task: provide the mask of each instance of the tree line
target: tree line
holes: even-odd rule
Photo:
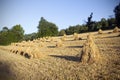
[[[1,31],[0,32],[0,45],[7,45],[11,43],[12,42],[20,42],[24,40],[31,40],[42,37],[55,36],[61,36],[65,34],[70,35],[74,33],[82,33],[87,32],[96,31],[100,29],[104,30],[108,29],[112,29],[116,26],[120,28],[120,3],[113,9],[115,10],[113,10],[115,14],[115,18],[111,18],[113,17],[107,19],[103,18],[99,21],[92,21],[93,13],[90,14],[90,16],[88,16],[86,23],[81,25],[78,24],[78,25],[69,26],[68,28],[60,30],[59,32],[58,30],[58,26],[55,26],[57,25],[53,23],[48,21],[42,17],[41,18],[37,27],[38,28],[38,32],[29,34],[24,34],[24,30],[20,24],[18,25],[13,26],[11,29],[6,28],[8,27],[3,27]]]
[[[62,29],[59,33],[59,35],[62,35],[66,33],[68,35],[70,35],[74,33],[81,33],[94,31],[98,31],[100,29],[105,30],[109,29],[113,29],[116,25],[115,22],[115,18],[111,18],[107,19],[103,18],[101,20],[97,22],[93,21],[89,22],[89,21],[85,23],[87,24],[80,25],[70,26],[66,29]]]
[[[22,25],[16,25],[14,26],[10,29],[6,28],[8,27],[3,27],[3,28],[0,32],[0,45],[6,45],[11,43],[12,42],[18,42],[23,40],[24,36],[24,31],[22,27],[20,26]]]

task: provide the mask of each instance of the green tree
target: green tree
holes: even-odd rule
[[[27,40],[31,40],[31,41],[38,38],[37,33],[33,33],[29,34],[25,34],[24,36],[24,40],[29,41]]]
[[[95,23],[96,22],[92,21],[93,12],[92,14],[91,12],[90,17],[88,17],[88,19],[87,23],[88,29],[89,31],[93,31],[94,27],[95,27]]]
[[[18,25],[13,26],[13,28],[11,30],[11,36],[12,36],[14,40],[13,41],[15,42],[22,41],[24,37],[24,31],[20,24]]]
[[[5,32],[9,31],[8,27],[3,27],[2,31]]]
[[[49,22],[49,26],[48,24],[50,32],[50,36],[57,36],[58,34],[58,27],[53,23]]]
[[[115,14],[116,24],[119,28],[120,26],[120,3],[115,7],[114,12]]]
[[[59,36],[64,36],[62,35],[66,34],[65,30],[63,29],[59,31]]]
[[[115,18],[110,18],[107,20],[108,22],[109,29],[113,29],[115,26]]]
[[[69,35],[73,34],[75,31],[75,27],[73,26],[68,26],[70,27],[66,29],[66,34]]]
[[[79,33],[83,33],[88,31],[88,27],[85,25],[81,25],[79,28]]]
[[[102,18],[100,22],[102,27],[102,29],[108,29],[108,23],[106,19],[104,18]]]
[[[3,27],[3,28],[0,32],[0,45],[5,45],[9,43],[8,40],[9,42],[8,37],[9,33],[8,32],[8,28],[7,27]]]
[[[40,19],[39,24],[37,28],[38,28],[38,37],[42,37],[51,36],[57,36],[58,34],[58,27],[53,23],[49,22],[42,17],[41,16],[41,21]]]
[[[87,26],[83,24],[84,25],[81,25],[69,26],[70,27],[65,30],[65,31],[67,35],[70,35],[76,33],[80,33],[87,32],[88,31],[88,27]]]
[[[16,38],[15,33],[11,31],[11,30],[6,27],[3,27],[2,31],[0,31],[0,45],[7,45],[11,43],[12,42],[16,42]]]

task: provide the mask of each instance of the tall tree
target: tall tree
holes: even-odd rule
[[[102,18],[100,22],[102,27],[102,29],[108,29],[108,23],[106,19],[104,18]]]
[[[40,19],[39,24],[37,28],[38,28],[38,37],[43,37],[50,36],[54,36],[58,35],[58,27],[53,23],[49,22],[42,17],[41,16],[41,21]]]
[[[120,26],[120,3],[115,7],[114,12],[115,12],[116,24],[119,28]]]
[[[63,29],[59,31],[59,36],[64,36],[62,35],[66,34],[65,30]]]
[[[0,32],[0,45],[4,45],[8,44],[8,40],[9,42],[8,37],[9,33],[8,32],[8,28],[7,27],[3,27],[3,28]]]
[[[110,18],[106,21],[108,22],[109,29],[113,29],[115,26],[115,18]]]
[[[31,41],[38,38],[37,33],[33,33],[29,34],[25,34],[24,36],[24,40],[29,41],[27,40],[31,40]]]
[[[2,31],[5,32],[9,31],[8,27],[3,27]]]
[[[17,42],[23,40],[24,35],[24,31],[22,27],[20,26],[22,25],[16,25],[11,28],[13,29],[8,29],[7,27],[3,27],[2,31],[0,31],[0,45],[7,45],[11,43],[12,42]]]
[[[88,18],[87,27],[88,25],[88,30],[91,31],[93,30],[95,23],[94,25],[94,21],[92,21],[92,18],[93,14],[92,12]]]
[[[69,35],[73,34],[75,31],[76,33],[75,26],[68,26],[70,27],[66,29],[66,34]]]
[[[11,35],[13,35],[14,41],[17,42],[23,40],[24,36],[24,31],[20,24],[18,25],[13,26],[13,28],[11,30]]]

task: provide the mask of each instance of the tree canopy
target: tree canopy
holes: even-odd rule
[[[24,35],[24,31],[22,27],[20,26],[22,25],[16,25],[11,28],[13,29],[8,29],[7,27],[3,27],[3,28],[0,32],[0,45],[7,45],[11,43],[12,42],[18,42],[23,40]]]
[[[38,37],[42,37],[51,36],[57,36],[58,34],[58,28],[54,23],[50,22],[49,22],[42,17],[41,16],[41,21],[40,19],[39,24],[37,28],[38,28]]]
[[[66,34],[65,30],[63,29],[59,31],[59,36],[64,36],[62,35]]]
[[[120,3],[115,7],[114,12],[115,14],[116,24],[119,28],[120,26]]]
[[[94,23],[96,22],[92,21],[93,13],[93,11],[88,18],[87,24],[88,28],[89,31],[93,30],[94,26]]]
[[[20,26],[22,25],[17,25],[13,26],[13,28],[11,30],[12,33],[14,33],[13,36],[14,34],[15,42],[17,42],[23,40],[24,36],[24,31],[22,27]]]

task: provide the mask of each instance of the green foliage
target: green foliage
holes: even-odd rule
[[[70,26],[66,29],[65,30],[66,34],[69,35],[73,34],[74,33],[82,33],[92,31],[98,31],[100,29],[104,30],[109,29],[113,29],[115,26],[115,18],[111,18],[107,19],[103,18],[99,21],[95,22],[96,21],[92,21],[90,20],[92,19],[88,20],[87,24],[80,25]],[[88,27],[88,22],[90,25]],[[90,21],[91,22],[89,22],[89,21]]]
[[[31,41],[38,38],[37,33],[32,33],[30,34],[25,34],[24,37],[25,42],[26,41],[31,40]]]
[[[68,30],[67,28],[66,31],[67,35],[70,35],[74,33],[75,31],[76,33],[76,27],[74,26],[69,26]]]
[[[119,28],[120,26],[120,3],[115,7],[114,11],[116,20],[116,24]]]
[[[14,25],[12,29],[8,29],[7,27],[3,27],[3,28],[0,32],[0,45],[7,45],[11,43],[11,42],[15,42],[22,41],[24,36],[24,31],[22,27],[20,26],[22,25],[15,25],[15,27]]]
[[[53,23],[49,22],[42,17],[41,18],[41,19],[38,26],[38,37],[42,37],[51,36],[57,36],[58,34],[58,27]]]
[[[88,27],[84,25],[80,26],[82,27],[79,27],[79,33],[83,33],[88,31]]]
[[[88,27],[88,31],[96,31],[100,29],[100,28],[104,30],[109,29],[113,29],[115,26],[115,20],[116,19],[112,18],[107,19],[103,18],[99,21],[95,22],[96,21],[92,21],[93,13],[92,14],[91,12],[90,17],[88,17],[88,22],[87,20],[86,26]]]
[[[102,18],[100,22],[102,27],[101,29],[106,30],[104,29],[108,29],[108,23],[106,19],[104,18]]]
[[[4,41],[5,42],[8,43],[6,41],[8,33],[3,31],[3,33],[1,30],[0,35],[0,43],[1,45],[5,45]]]
[[[68,26],[70,27],[66,29],[66,34],[69,35],[76,33],[79,33],[79,30],[81,26],[80,25],[76,25],[74,26]]]
[[[2,31],[5,32],[9,31],[10,30],[6,27],[3,27]]]
[[[68,26],[70,27],[65,30],[65,31],[67,35],[70,35],[76,33],[80,33],[87,32],[88,31],[88,27],[84,25],[76,25],[74,26]]]
[[[63,29],[59,31],[59,36],[64,36],[62,35],[66,34],[65,30]]]
[[[13,26],[13,28],[11,30],[12,33],[14,33],[14,36],[15,42],[22,41],[24,37],[24,31],[22,27],[20,26],[22,25],[17,25]]]
[[[111,28],[112,30],[115,26],[115,18],[110,18],[106,21],[108,22],[109,30]]]
[[[90,17],[88,17],[87,26],[88,26],[88,30],[91,31],[93,30],[95,26],[95,22],[93,21],[92,20],[93,12],[92,14],[91,12]]]

